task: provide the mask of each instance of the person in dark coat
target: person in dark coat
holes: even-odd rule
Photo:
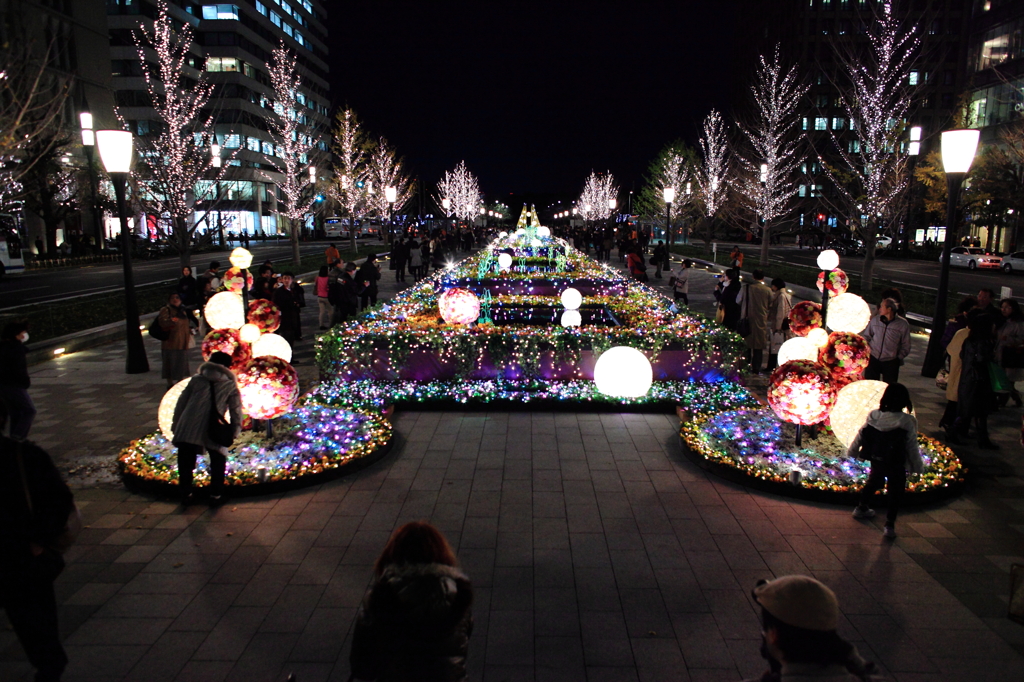
[[[442,534],[430,524],[412,521],[395,531],[375,565],[373,584],[365,598],[356,620],[350,660],[352,677],[359,680],[374,680],[378,682],[461,682],[467,678],[466,661],[473,627],[472,608],[473,593],[470,581],[458,568],[455,556]]]
[[[273,290],[272,301],[281,313],[281,322],[277,333],[292,344],[301,337],[300,321],[301,303],[298,292],[295,287],[293,274],[285,271],[280,278],[280,286]]]
[[[723,326],[728,329],[735,330],[740,319],[741,315],[741,307],[740,303],[737,299],[741,290],[740,273],[739,269],[731,269],[726,272],[726,279],[723,284],[719,297],[719,305],[724,309]]]
[[[360,310],[364,310],[377,302],[378,288],[377,282],[381,277],[380,267],[376,260],[375,254],[370,253],[356,274],[355,280],[363,285],[360,295]]]
[[[33,402],[28,392],[31,382],[27,367],[27,351],[25,344],[29,338],[29,327],[26,321],[7,323],[0,334],[0,403],[4,404],[10,417],[10,437],[19,441],[27,437],[37,412]]]
[[[990,440],[987,425],[987,416],[996,409],[996,397],[992,385],[989,372],[989,366],[995,359],[995,340],[992,318],[984,314],[969,317],[968,326],[968,337],[964,340],[961,352],[961,370],[958,391],[956,429],[957,436],[966,436],[972,419],[974,420],[978,445],[986,449],[998,449],[997,445]]]
[[[36,682],[57,682],[69,661],[60,641],[57,607],[53,583],[65,566],[62,556],[53,546],[65,529],[74,508],[73,496],[46,452],[34,444],[0,436],[0,602],[29,662],[36,670]],[[4,430],[8,415],[4,404],[0,402],[0,434]]]
[[[272,300],[274,289],[276,284],[273,269],[270,265],[264,264],[259,269],[257,277],[250,292],[250,298],[255,299],[263,299]]]
[[[955,334],[962,329],[967,328],[967,321],[969,312],[977,306],[977,299],[971,295],[961,300],[957,308],[956,314],[948,321],[941,340],[941,345],[944,350],[947,347]]]
[[[404,238],[399,238],[393,246],[391,258],[394,264],[396,282],[401,281],[405,282],[405,273],[408,254],[408,248],[405,242]]]
[[[189,265],[182,268],[182,277],[179,279],[176,291],[179,295],[183,306],[189,310],[194,310],[198,308],[200,304],[199,287],[198,282],[192,273],[192,269]]]

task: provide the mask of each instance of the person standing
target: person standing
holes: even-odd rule
[[[977,306],[977,299],[971,295],[962,299],[953,318],[948,321],[941,340],[941,344],[944,349],[948,346],[954,335],[959,331],[967,327],[967,321],[969,312]]]
[[[958,436],[966,437],[972,418],[976,428],[976,437],[979,447],[986,449],[999,449],[990,439],[987,424],[987,416],[996,409],[996,399],[989,372],[989,365],[995,360],[995,338],[993,332],[992,318],[983,314],[970,319],[968,325],[968,334],[964,340],[961,352],[961,367],[958,390],[956,430]]]
[[[203,275],[203,277],[209,280],[212,291],[217,292],[221,285],[221,281],[219,273],[219,269],[220,265],[218,261],[211,261],[209,268]]]
[[[740,271],[736,269],[728,269],[724,275],[719,294],[719,306],[722,310],[722,324],[726,329],[735,330],[740,318],[740,305],[737,299],[741,289],[740,278]]]
[[[27,321],[7,322],[0,335],[0,402],[5,405],[10,424],[10,437],[18,442],[27,438],[37,412],[28,391],[31,381],[27,367],[27,349],[25,345],[29,338],[29,326]]]
[[[167,304],[158,313],[158,324],[168,337],[161,342],[162,370],[162,377],[166,380],[168,388],[191,375],[188,356],[189,350],[195,345],[192,333],[190,313],[182,306],[181,298],[176,291],[169,295]]]
[[[668,269],[668,250],[664,245],[663,241],[659,240],[653,251],[652,258],[655,262],[656,267],[655,278],[660,279],[662,278],[662,269]]]
[[[746,344],[750,352],[749,359],[750,371],[755,374],[760,372],[765,350],[770,349],[770,328],[768,322],[768,315],[772,300],[772,291],[763,282],[764,274],[760,269],[755,269],[752,274],[755,281],[741,290],[738,296],[742,311],[741,318],[749,321],[749,333],[746,338]]]
[[[197,458],[205,449],[210,459],[210,504],[218,504],[222,501],[228,446],[213,440],[210,434],[210,426],[213,416],[229,414],[229,422],[233,427],[233,439],[240,433],[243,418],[240,395],[235,376],[230,370],[231,356],[222,352],[216,352],[211,355],[210,361],[203,363],[184,389],[175,406],[172,423],[173,443],[177,449],[179,492],[185,505],[195,501],[192,482]]]
[[[1012,398],[1016,406],[1022,407],[1022,399],[1020,393],[1016,390],[1015,383],[1024,380],[1024,316],[1018,303],[1012,299],[1004,299],[1000,305],[1001,312],[1004,322],[997,334],[996,357],[1011,384],[1011,388],[1008,397]],[[1001,403],[1005,405],[1005,393]]]
[[[318,302],[319,320],[319,326],[320,330],[328,330],[332,324],[333,314],[333,307],[330,301],[329,280],[329,266],[325,265],[320,268],[319,273],[315,281],[315,289]]]
[[[281,322],[277,333],[292,345],[301,337],[300,324],[300,302],[294,284],[294,275],[290,272],[283,272],[280,278],[280,286],[273,290],[272,302],[281,311]]]
[[[792,308],[792,299],[786,288],[786,283],[780,278],[774,278],[771,284],[772,297],[768,315],[768,319],[771,335],[767,370],[771,372],[777,367],[778,353],[783,343],[794,335],[789,330],[789,315]]]
[[[196,310],[200,305],[199,286],[190,266],[184,266],[182,269],[182,276],[179,280],[177,287],[177,291],[185,308],[189,310]]]
[[[678,273],[670,278],[669,283],[672,288],[675,301],[682,300],[684,305],[688,305],[688,282],[692,265],[692,260],[685,259]]]
[[[357,615],[350,658],[352,679],[385,682],[463,682],[467,676],[466,663],[473,626],[472,608],[473,592],[470,580],[459,568],[456,556],[441,532],[427,522],[410,522],[395,531],[375,564],[373,582]]]
[[[377,302],[378,288],[377,282],[381,277],[380,267],[376,260],[376,255],[370,252],[364,262],[360,267],[356,275],[356,281],[363,284],[360,295],[360,310],[364,310]]]
[[[744,255],[739,246],[736,244],[730,254],[730,261],[731,267],[737,270],[742,270]]]
[[[979,316],[988,316],[998,329],[1003,323],[1003,318],[998,308],[993,304],[994,296],[993,290],[989,288],[980,289],[976,298],[977,302],[975,308],[968,312],[968,319]]]
[[[924,467],[918,445],[918,426],[916,418],[912,415],[913,407],[909,391],[903,384],[893,383],[888,385],[882,396],[879,409],[869,413],[865,425],[861,428],[848,449],[848,457],[871,461],[871,466],[868,478],[862,490],[859,503],[853,512],[854,518],[861,519],[871,518],[876,514],[870,506],[876,492],[884,483],[886,487],[887,515],[883,533],[886,538],[896,538],[895,526],[900,500],[905,490],[907,469],[914,473],[923,473]]]
[[[870,346],[870,359],[863,378],[873,380],[881,380],[890,385],[899,382],[899,370],[904,360],[909,354],[911,349],[910,330],[909,323],[898,315],[898,304],[893,298],[882,299],[878,309],[878,315],[872,318],[862,335]]]
[[[396,282],[400,281],[404,282],[407,258],[408,253],[404,238],[399,238],[392,248],[392,261],[394,265]]]
[[[274,289],[276,284],[274,275],[273,266],[266,264],[262,264],[258,271],[258,277],[256,278],[250,291],[250,298],[272,300]]]
[[[418,282],[421,278],[420,272],[423,260],[419,245],[415,238],[412,238],[406,247],[408,255],[408,267],[410,274],[414,277],[414,282]]]
[[[331,241],[325,252],[325,257],[329,268],[341,260],[340,253],[336,246],[335,242]]]

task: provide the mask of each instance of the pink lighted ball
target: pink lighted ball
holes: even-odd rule
[[[478,297],[472,292],[465,289],[455,288],[446,291],[439,297],[438,304],[441,317],[449,324],[469,324],[477,321],[480,313],[480,305]]]
[[[252,360],[236,375],[241,397],[243,412],[254,419],[271,419],[282,416],[290,412],[299,396],[299,386],[297,374],[292,366],[288,362],[273,356],[261,356]]]
[[[824,421],[828,416],[835,402],[836,394],[836,386],[829,371],[821,363],[804,360],[795,360],[786,363],[775,370],[771,376],[767,398],[770,406],[781,420],[794,424],[811,425]]]

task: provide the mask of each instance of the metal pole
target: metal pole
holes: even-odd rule
[[[141,331],[131,258],[131,237],[128,226],[126,211],[126,191],[127,173],[110,173],[116,196],[121,227],[123,276],[124,280],[127,354],[126,359],[126,373],[131,374],[145,373],[149,371],[149,365]]]
[[[926,356],[922,369],[922,376],[934,378],[944,363],[944,349],[941,345],[942,334],[944,330],[947,316],[947,303],[949,283],[950,255],[957,236],[956,210],[960,190],[966,173],[947,173],[947,196],[946,231],[940,266],[940,273],[934,313]]]
[[[98,178],[93,164],[94,146],[85,144],[84,148],[88,166],[88,171],[90,182],[92,218],[93,216],[96,246],[99,251],[103,250],[104,239],[105,231],[102,224],[102,218],[99,210],[98,199]]]
[[[666,202],[666,239],[668,246],[669,252],[672,244],[672,235],[670,215],[671,215],[671,202]]]

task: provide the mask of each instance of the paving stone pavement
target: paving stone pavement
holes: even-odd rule
[[[879,521],[855,522],[846,508],[796,501],[754,492],[705,474],[681,454],[674,415],[466,411],[400,411],[395,415],[396,447],[383,461],[344,479],[287,494],[241,500],[218,509],[189,508],[96,482],[95,472],[71,477],[87,525],[57,583],[62,631],[71,661],[65,680],[281,680],[295,672],[299,681],[345,680],[353,619],[371,575],[372,564],[394,527],[421,518],[438,525],[454,545],[476,591],[469,672],[471,680],[737,680],[761,673],[759,618],[748,594],[757,579],[797,572],[814,575],[836,589],[842,608],[840,632],[899,682],[1024,679],[1024,628],[1006,619],[1010,564],[1024,562],[1024,465],[1018,440],[1020,411],[1010,408],[993,417],[993,435],[1003,448],[994,454],[958,449],[972,470],[966,493],[954,501],[902,513],[896,542],[882,541]],[[41,413],[32,435],[69,469],[111,458],[123,444],[154,429],[162,383],[158,355],[151,351],[152,373],[124,376],[122,348],[109,345],[32,368],[34,394]],[[918,376],[924,341],[919,337],[902,377],[912,388],[924,431],[934,430],[943,399],[932,383]],[[0,680],[29,680],[31,674],[7,623],[0,616]],[[710,311],[712,277],[697,270],[690,290],[693,307]],[[311,339],[295,353],[305,382],[313,380]],[[385,272],[383,293],[397,290]],[[316,329],[307,307],[307,338]]]

